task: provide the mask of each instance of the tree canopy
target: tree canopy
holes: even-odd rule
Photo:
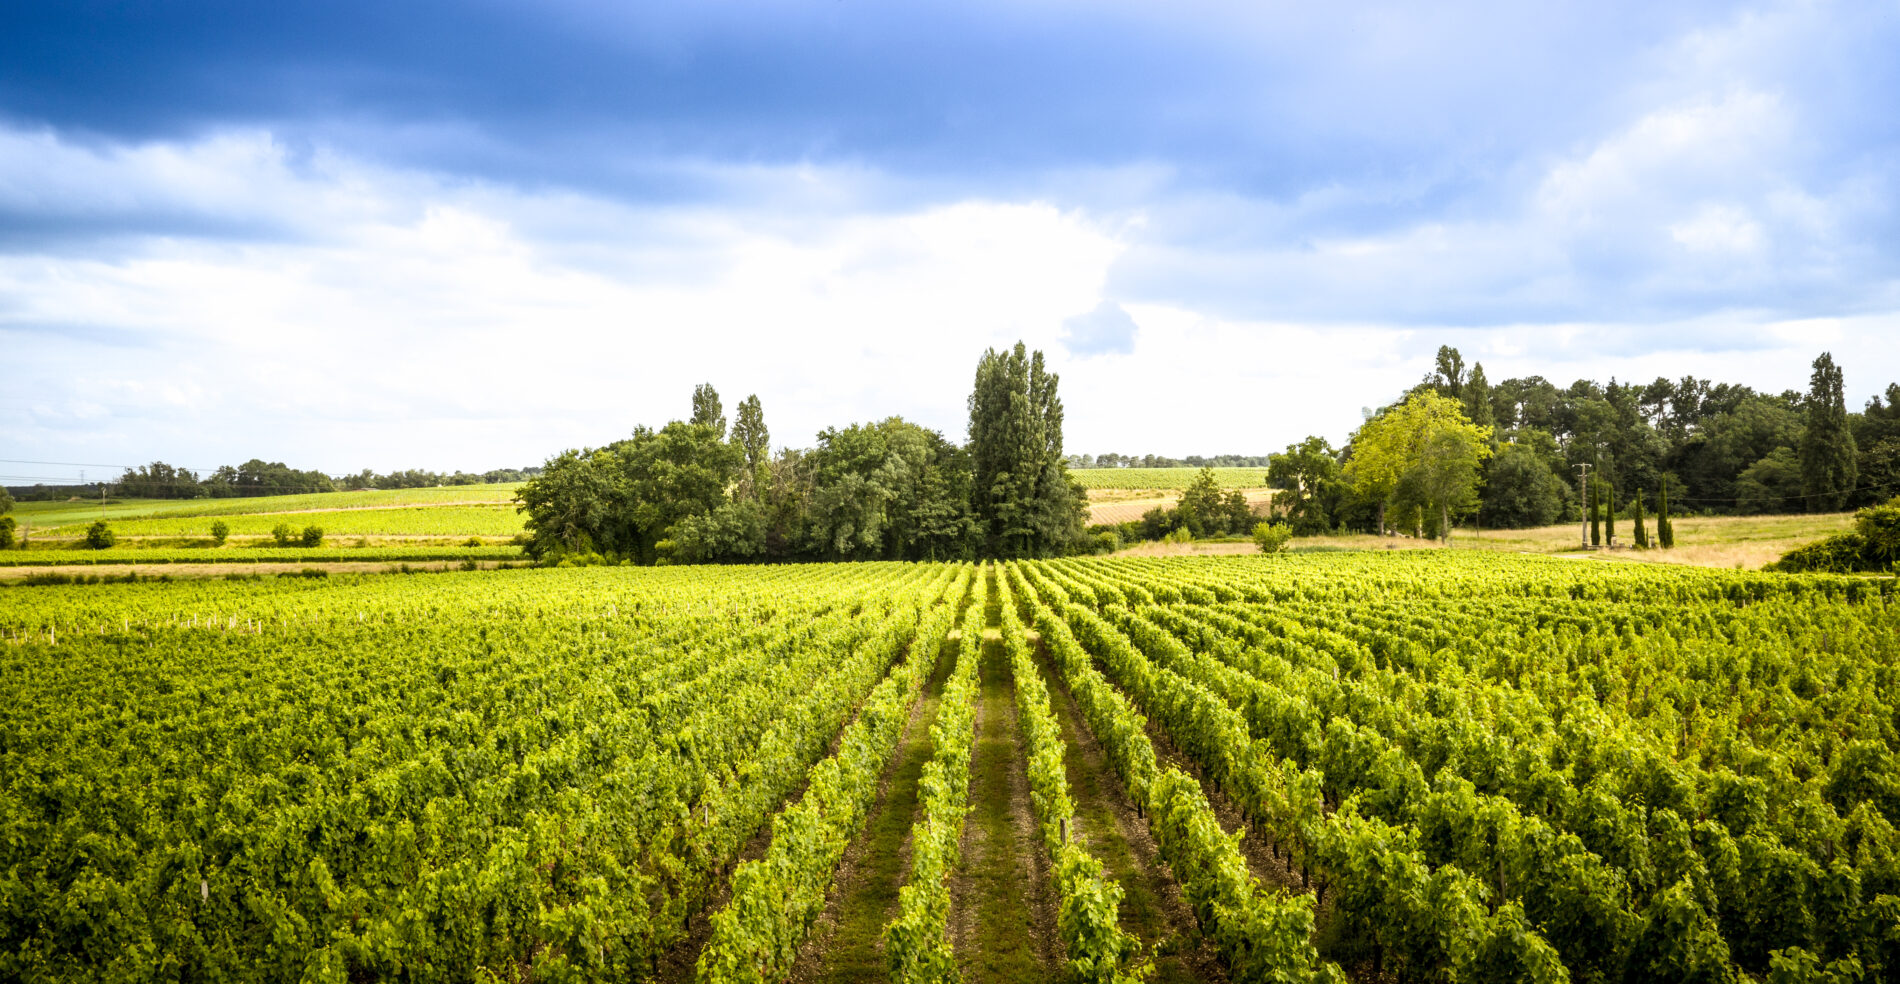
[[[1458,401],[1431,391],[1414,393],[1407,401],[1366,422],[1353,439],[1354,457],[1348,468],[1356,491],[1378,497],[1388,513],[1393,509],[1418,517],[1437,515],[1435,526],[1440,537],[1448,536],[1452,518],[1476,506],[1481,463],[1491,455],[1491,429],[1470,423]]]
[[[1479,517],[1486,526],[1537,525],[1580,518],[1580,497],[1575,486],[1579,464],[1591,465],[1592,482],[1614,492],[1620,507],[1642,494],[1644,511],[1654,509],[1666,485],[1673,509],[1723,513],[1837,510],[1884,500],[1900,492],[1900,384],[1891,384],[1858,413],[1846,409],[1844,372],[1828,352],[1814,360],[1808,392],[1765,393],[1743,386],[1686,376],[1635,383],[1577,380],[1565,388],[1537,375],[1490,382],[1481,363],[1468,365],[1456,348],[1441,346],[1424,378],[1391,404],[1368,412],[1368,422],[1382,419],[1414,397],[1427,392],[1455,402],[1471,425],[1490,428],[1493,454],[1479,466]],[[1340,471],[1334,478],[1315,457],[1324,442],[1314,438],[1288,447],[1268,468],[1276,499],[1290,520],[1316,531],[1323,510],[1325,528],[1383,529],[1390,509],[1407,507],[1415,481],[1402,490],[1397,466],[1362,447],[1364,431],[1329,455]]]
[[[596,449],[568,450],[557,456],[520,493],[532,555],[546,559],[600,555],[636,563],[797,560],[937,560],[983,556],[1044,556],[1081,548],[1085,493],[1069,478],[1062,454],[1062,414],[1055,375],[1046,371],[1041,356],[1019,345],[1010,353],[985,353],[971,400],[971,445],[962,448],[939,433],[898,417],[822,430],[813,448],[771,451],[764,413],[756,394],[741,402],[729,434],[718,395],[711,383],[695,387],[689,420],[636,429],[630,438]]]

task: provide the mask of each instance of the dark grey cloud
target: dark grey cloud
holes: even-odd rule
[[[1036,2],[621,5],[600,0],[286,4],[209,0],[151,5],[82,1],[0,6],[0,129],[50,135],[98,173],[14,167],[42,150],[16,140],[0,153],[0,255],[116,256],[144,241],[313,241],[352,221],[415,222],[399,202],[479,201],[487,188],[518,196],[578,196],[614,216],[707,208],[786,228],[851,214],[898,213],[969,200],[1048,202],[1131,228],[1106,292],[1126,302],[1173,304],[1217,317],[1417,326],[1680,321],[1730,309],[1787,317],[1882,311],[1900,282],[1900,117],[1890,106],[1900,86],[1900,7],[1849,3],[1363,3],[1337,7]],[[267,134],[272,145],[248,198],[218,193],[216,180],[179,180],[152,147],[193,150],[232,134]],[[503,216],[542,249],[610,269],[625,243],[578,220],[564,226],[541,212]],[[690,240],[623,224],[646,252],[641,268],[689,278],[700,264]],[[379,183],[381,215],[344,214],[352,202],[307,197],[367,173]],[[1675,124],[1707,130],[1706,154],[1669,142]]]

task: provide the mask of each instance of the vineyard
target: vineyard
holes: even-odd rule
[[[1900,973],[1900,621],[1890,581],[1625,565],[1446,551],[1185,559],[507,570],[434,575],[28,587],[8,590],[0,630],[0,979],[24,981],[990,981],[1607,981],[1890,980]]]

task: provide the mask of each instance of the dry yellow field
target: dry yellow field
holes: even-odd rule
[[[1448,544],[1402,536],[1382,537],[1366,534],[1295,537],[1288,549],[1299,551],[1406,549],[1473,549],[1525,553],[1561,554],[1587,560],[1671,563],[1724,568],[1758,569],[1794,548],[1846,530],[1852,526],[1853,513],[1732,517],[1675,517],[1676,545],[1672,550],[1579,549],[1579,526],[1571,524],[1520,530],[1456,530]],[[1126,556],[1210,555],[1254,552],[1251,543],[1142,543],[1120,552]],[[1619,522],[1619,539],[1627,541],[1632,527]]]
[[[1094,524],[1129,522],[1141,519],[1143,514],[1156,507],[1171,508],[1180,500],[1180,490],[1091,489],[1088,493],[1090,510],[1089,523]],[[1272,489],[1262,487],[1241,489],[1256,513],[1264,515],[1272,494]]]

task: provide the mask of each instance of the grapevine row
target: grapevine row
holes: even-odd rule
[[[1064,761],[1065,747],[1046,687],[1031,656],[1027,635],[1007,579],[997,581],[1002,642],[1009,658],[1017,709],[1022,725],[1029,783],[1043,846],[1053,867],[1059,907],[1057,924],[1071,970],[1083,984],[1130,984],[1143,978],[1140,941],[1119,928],[1119,905],[1124,893],[1120,885],[1106,875],[1102,863],[1071,835],[1074,811],[1068,788]]]
[[[930,734],[934,756],[925,764],[919,783],[922,815],[912,826],[909,880],[899,890],[898,914],[885,929],[885,940],[893,984],[957,981],[957,964],[947,936],[951,901],[949,879],[957,867],[963,823],[967,808],[985,605],[971,601],[961,621],[956,660],[944,687]]]
[[[776,981],[789,970],[801,942],[821,910],[843,851],[864,821],[877,791],[879,778],[903,730],[911,708],[938,659],[956,607],[944,604],[929,611],[920,625],[899,630],[911,643],[910,657],[876,687],[840,740],[838,752],[813,767],[804,796],[772,818],[772,841],[764,858],[739,864],[731,878],[732,893],[728,904],[713,916],[711,935],[697,963],[697,980],[705,984]],[[958,580],[967,587],[967,569]]]
[[[1173,870],[1196,917],[1216,945],[1236,982],[1337,980],[1339,969],[1320,960],[1311,945],[1312,899],[1278,895],[1264,888],[1249,872],[1234,840],[1223,832],[1204,793],[1194,779],[1172,768],[1161,771],[1142,718],[1101,674],[1065,624],[1037,597],[1021,573],[1023,564],[1008,567],[1013,586],[1033,612],[1036,628],[1098,741],[1153,830],[1163,858]]]

